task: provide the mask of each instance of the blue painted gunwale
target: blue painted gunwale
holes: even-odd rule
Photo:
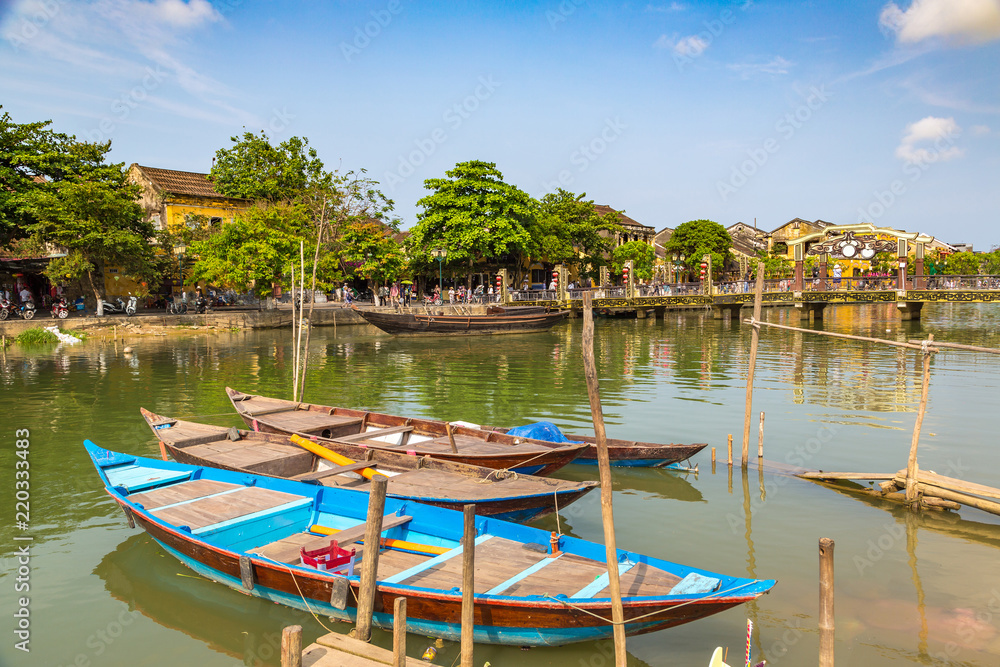
[[[293,481],[129,456],[102,449],[89,440],[84,443],[110,496],[123,507],[128,509],[157,542],[185,564],[205,577],[244,592],[239,579],[171,547],[167,540],[195,545],[220,559],[237,560],[246,553],[221,540],[214,529],[197,536],[166,522],[129,499],[129,490],[115,485],[115,468],[133,465],[176,477],[176,473],[189,473],[183,480],[205,479],[270,489],[312,499],[310,517],[283,529],[286,536],[307,530],[319,514],[335,514],[361,524],[367,513],[367,495],[332,487],[323,487]],[[525,625],[476,626],[474,632],[476,642],[515,645],[554,645],[611,637],[611,626],[564,604],[571,602],[574,606],[610,617],[610,598],[571,599],[566,597],[483,595],[475,596],[477,607],[491,608],[494,615],[506,608]],[[637,634],[686,622],[753,599],[767,592],[776,582],[772,580],[754,580],[730,577],[620,550],[618,560],[648,564],[682,577],[691,572],[720,579],[719,592],[699,595],[673,595],[622,598],[627,618],[659,610],[659,619],[626,624],[626,634]],[[414,518],[407,524],[390,530],[385,535],[418,542],[457,546],[461,538],[462,514],[452,510],[386,499],[386,513],[408,514]],[[415,586],[379,583],[379,592],[385,599],[401,595],[407,597],[414,612],[420,608],[420,601],[448,610],[443,614],[457,619],[462,595],[457,587],[448,591]],[[354,619],[354,609],[337,610],[325,600],[311,596],[307,604],[299,596],[258,584],[252,595],[304,610],[316,611],[347,620]],[[524,543],[548,544],[548,532],[491,518],[476,518],[477,535],[488,534]],[[336,577],[299,566],[282,563],[251,554],[250,559],[260,571],[281,576],[289,572],[305,591],[309,582],[330,582]],[[407,621],[413,631],[455,640],[460,639],[460,623],[434,620],[414,613]],[[604,546],[563,535],[558,547],[565,552],[603,562]],[[559,626],[530,627],[544,612],[553,612],[562,620]],[[391,614],[376,614],[373,620],[379,627],[392,628]],[[671,608],[684,603],[685,612],[679,616]],[[359,576],[348,578],[352,588],[358,588]]]

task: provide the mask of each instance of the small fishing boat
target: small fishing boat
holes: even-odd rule
[[[88,440],[84,444],[110,497],[121,506],[130,525],[140,526],[170,554],[202,576],[253,596],[346,621],[356,620],[360,580],[356,565],[367,556],[369,546],[357,543],[364,538],[368,495],[339,488],[127,455],[102,449]],[[474,642],[523,646],[556,645],[609,638],[613,633],[604,546],[563,535],[550,537],[548,532],[487,517],[475,518]],[[456,641],[461,632],[462,513],[388,497],[379,547],[373,624],[391,629],[394,599],[406,597],[409,631]],[[730,577],[619,549],[618,557],[626,635],[637,635],[689,622],[755,599],[772,588],[775,581]],[[334,558],[325,562],[321,552]]]
[[[607,442],[610,464],[619,467],[662,467],[684,461],[688,459],[706,447],[707,443],[681,444],[662,444],[607,438]],[[537,423],[510,429],[506,428],[479,427],[494,432],[505,433],[538,441],[553,442],[585,442],[588,446],[573,462],[580,464],[597,465],[597,449],[595,436],[572,434],[563,434],[555,425],[548,422]]]
[[[141,409],[143,417],[166,451],[177,461],[182,463],[305,481],[368,493],[371,478],[376,472],[389,477],[387,497],[461,510],[465,504],[475,504],[478,516],[493,516],[511,521],[528,522],[549,514],[579,499],[598,484],[591,481],[574,482],[505,472],[493,469],[389,451],[333,442],[320,443],[309,441],[293,444],[301,436],[281,436],[172,419]]]
[[[542,307],[506,308],[499,306],[489,306],[484,315],[464,315],[442,312],[435,314],[381,312],[354,307],[354,311],[367,322],[387,333],[397,335],[434,336],[534,333],[544,331],[565,320],[571,312],[567,310],[548,310]]]
[[[227,387],[226,391],[236,411],[251,430],[288,436],[295,434],[327,444],[338,443],[363,447],[405,452],[413,456],[422,456],[526,474],[547,476],[572,461],[588,446],[584,443],[555,443],[530,440],[497,432],[491,433],[478,428],[451,425],[442,421],[404,417],[347,408],[314,405],[243,393]]]

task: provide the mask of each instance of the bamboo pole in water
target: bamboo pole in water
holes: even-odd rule
[[[475,524],[475,504],[466,504],[464,509],[463,567],[461,622],[461,667],[473,667],[474,629],[474,588],[475,542],[476,533]]]
[[[609,590],[612,601],[612,617],[616,667],[626,667],[627,659],[623,609],[620,584],[612,502],[612,488],[610,463],[597,377],[594,353],[594,329],[591,292],[587,291],[583,295],[583,313],[584,317],[583,340],[583,361],[596,438],[596,444],[601,492],[601,506],[609,580]]]
[[[820,646],[819,651],[819,667],[834,667],[834,640],[835,636],[834,611],[834,541],[829,538],[820,538],[819,543],[820,569],[820,590],[819,623]]]
[[[376,579],[379,555],[379,548],[388,479],[385,475],[376,474],[371,479],[361,576],[359,584],[357,614],[356,638],[366,642],[370,641],[377,583]]]
[[[297,354],[296,377],[296,392],[298,396],[298,400],[302,400],[302,392],[299,386],[300,369],[299,367],[303,362],[304,353],[301,347],[302,339],[304,296],[304,240],[300,239],[300,282],[299,297],[300,301],[298,309],[298,330],[295,342]]]
[[[742,447],[742,465],[745,469],[748,463],[752,399],[755,368],[760,333],[759,326],[762,299],[764,266],[763,262],[758,262],[756,279],[753,316],[751,347],[747,380],[745,414]]]
[[[311,293],[309,301],[309,310],[307,319],[310,323],[310,327],[306,331],[306,336],[305,349],[309,350],[310,339],[312,327],[316,285],[316,273],[320,249],[325,226],[325,212],[327,203],[327,199],[324,199],[318,232],[311,279]],[[304,397],[305,380],[308,363],[308,354],[303,358],[300,382],[300,396]]]
[[[296,311],[295,290],[295,280],[294,261],[291,264],[291,275],[290,282],[292,310],[291,322],[292,332],[293,354],[293,388],[292,401],[298,401],[298,371],[299,367],[298,360],[298,354],[299,350],[297,345],[295,345],[295,338],[296,320],[295,315]]]
[[[732,434],[728,434],[727,441],[728,458],[727,459],[728,466],[732,467],[733,463],[733,438]]]
[[[763,445],[764,433],[765,411],[760,411],[759,428],[758,451],[758,458],[761,459],[763,458]]]
[[[917,476],[918,472],[917,453],[920,434],[928,400],[931,352],[929,348],[933,340],[933,334],[929,334],[927,340],[923,345],[923,358],[921,396],[913,433],[908,459],[905,489],[905,496],[907,503],[915,503],[918,499]]]

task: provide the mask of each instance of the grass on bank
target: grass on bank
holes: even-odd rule
[[[58,338],[51,332],[39,327],[35,327],[22,332],[14,339],[17,344],[24,346],[40,345],[60,342]]]

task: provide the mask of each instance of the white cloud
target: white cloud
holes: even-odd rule
[[[697,35],[692,35],[678,39],[676,35],[669,37],[663,34],[654,45],[657,48],[672,50],[678,56],[696,57],[702,54],[708,48],[709,43]]]
[[[779,56],[775,56],[770,60],[766,62],[756,62],[734,63],[727,65],[727,68],[740,74],[741,78],[745,79],[749,79],[756,75],[768,75],[772,76],[785,75],[789,73],[790,68],[795,64]]]
[[[895,153],[897,157],[905,161],[919,164],[950,160],[962,156],[963,150],[954,145],[954,141],[961,132],[961,128],[957,124],[953,118],[944,118],[929,116],[907,126],[905,135]]]
[[[663,13],[668,13],[682,11],[686,9],[686,6],[677,2],[672,2],[666,5],[660,5],[648,4],[645,9],[646,12]]]
[[[884,7],[880,15],[879,24],[883,29],[895,34],[900,43],[916,43],[930,38],[939,37],[958,44],[983,43],[1000,38],[1000,0],[915,0],[905,11],[892,1]]]
[[[986,125],[975,125],[970,128],[971,134],[974,136],[985,136],[991,134],[991,129]]]

